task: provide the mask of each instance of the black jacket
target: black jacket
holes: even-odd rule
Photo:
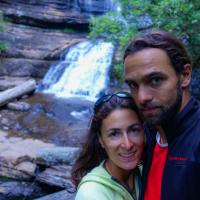
[[[166,163],[164,168],[162,184],[161,189],[161,200],[200,200],[200,109],[199,102],[192,97],[191,99],[184,109],[182,110],[170,124],[170,129],[169,127],[167,131],[168,149],[168,154],[166,159]],[[154,149],[156,141],[156,135],[155,131],[149,129],[146,131],[147,135],[147,142],[144,159],[144,164],[142,182],[142,193],[141,200],[143,200],[146,184],[148,172],[150,168],[151,163]]]

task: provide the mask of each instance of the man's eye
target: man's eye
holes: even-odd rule
[[[159,85],[161,83],[162,79],[163,78],[157,77],[155,77],[151,79],[151,83],[154,85]]]
[[[137,85],[133,82],[129,82],[128,85],[130,89],[136,89]]]

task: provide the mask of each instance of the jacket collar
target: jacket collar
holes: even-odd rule
[[[180,134],[183,133],[186,128],[191,126],[197,119],[198,118],[194,115],[199,108],[199,102],[193,97],[192,96],[187,104],[180,113],[177,114],[173,120],[172,119],[169,126],[164,129],[166,130],[164,130],[166,134],[167,140],[169,142],[175,137]]]

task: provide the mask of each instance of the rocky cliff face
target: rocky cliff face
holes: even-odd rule
[[[0,3],[0,7],[6,17],[14,22],[37,26],[42,27],[63,27],[70,26],[79,29],[87,29],[88,25],[88,21],[90,17],[96,15],[100,15],[106,12],[111,9],[112,5],[112,0],[41,0],[43,1],[37,0],[2,0]]]
[[[0,66],[0,76],[6,75],[13,76],[30,76],[40,78],[42,78],[52,64],[58,62],[60,53],[65,49],[76,43],[86,39],[89,21],[90,17],[104,14],[106,12],[112,8],[112,0],[106,0],[50,0],[0,0],[0,10],[3,14],[4,18],[9,21],[4,25],[4,32],[0,33],[0,41],[4,42],[7,48],[1,55]],[[60,30],[64,28],[69,28],[77,31],[66,33]]]

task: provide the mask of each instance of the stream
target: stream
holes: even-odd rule
[[[25,138],[32,138],[39,139],[43,141],[53,143],[59,146],[80,146],[82,139],[86,132],[87,127],[92,111],[93,102],[86,100],[78,98],[58,98],[51,94],[39,93],[34,94],[22,101],[29,103],[31,106],[30,110],[25,112],[19,111],[12,111],[5,108],[0,111],[0,115],[3,116],[0,125],[2,129],[8,129],[9,136],[19,136]]]

